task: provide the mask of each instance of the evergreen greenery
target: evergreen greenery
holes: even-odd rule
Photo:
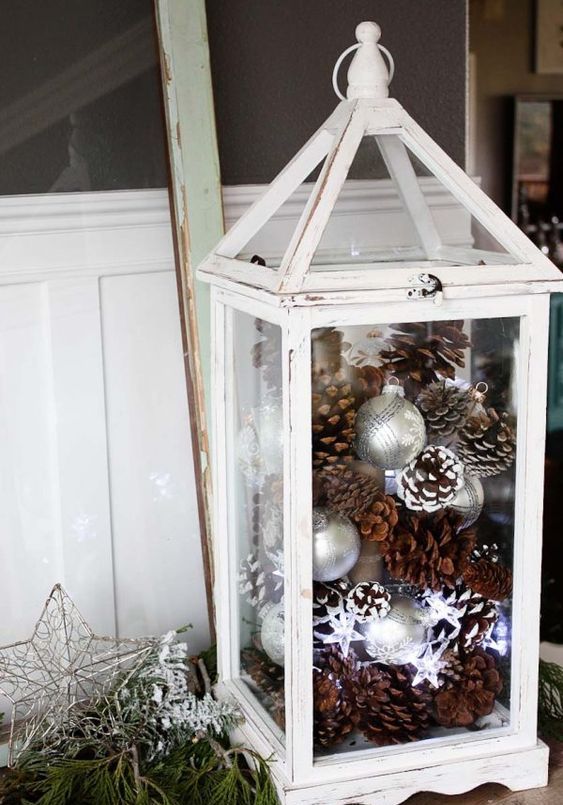
[[[538,724],[540,733],[545,737],[563,741],[563,668],[557,664],[540,660],[539,674]]]
[[[175,632],[163,638],[133,672],[119,679],[108,693],[88,703],[70,707],[61,723],[50,723],[43,736],[17,756],[17,766],[0,777],[0,805],[171,805],[276,805],[278,801],[265,760],[249,750],[229,747],[228,732],[242,719],[238,710],[231,704],[214,700],[209,693],[208,673],[203,665],[203,685],[188,662],[186,644],[175,642]]]

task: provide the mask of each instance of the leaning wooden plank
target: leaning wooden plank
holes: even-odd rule
[[[171,171],[171,196],[188,397],[197,490],[200,530],[210,627],[213,636],[215,630],[212,599],[211,522],[211,484],[209,474],[209,451],[204,388],[209,383],[210,337],[209,290],[204,284],[196,284],[193,268],[223,233],[220,175],[216,137],[204,0],[155,0]]]

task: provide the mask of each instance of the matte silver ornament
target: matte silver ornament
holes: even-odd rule
[[[388,664],[405,664],[410,662],[419,655],[421,649],[426,642],[427,626],[427,618],[426,614],[418,602],[412,598],[404,595],[396,594],[391,597],[391,607],[386,617],[380,620],[373,619],[363,624],[358,627],[364,636],[364,648],[368,655],[376,661]]]
[[[361,542],[359,534],[355,526],[348,518],[321,507],[313,508],[313,577],[315,581],[329,582],[345,576],[355,565],[360,555]]]
[[[260,636],[262,646],[265,652],[272,661],[280,666],[284,666],[285,652],[285,634],[284,601],[272,606],[267,610],[263,620]]]
[[[357,455],[362,459],[384,469],[393,470],[402,468],[420,453],[426,442],[426,431],[423,417],[415,406],[405,398],[402,386],[387,384],[383,389],[381,395],[371,398],[362,405],[358,411],[355,424],[356,436],[355,446]]]
[[[463,517],[459,530],[467,528],[475,522],[481,514],[484,503],[484,491],[483,486],[479,478],[466,473],[464,486],[458,492],[449,505],[449,508]]]

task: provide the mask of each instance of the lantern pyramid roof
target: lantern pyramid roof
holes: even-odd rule
[[[521,283],[522,290],[556,290],[551,284],[562,280],[558,269],[454,161],[432,139],[395,99],[387,97],[394,70],[392,56],[379,42],[381,32],[377,23],[363,22],[356,28],[357,43],[344,51],[334,67],[333,84],[341,103],[267,188],[261,197],[245,212],[198,267],[199,279],[229,284],[238,283],[282,295],[311,294],[345,290],[412,287],[428,272],[438,273],[443,286]],[[374,215],[373,226],[355,214],[354,205],[345,204],[345,215],[335,215],[353,186],[355,196],[370,194],[377,185],[384,189],[377,194],[378,213],[385,212],[385,198],[402,211],[387,228],[384,215]],[[268,248],[268,225],[285,210],[298,211],[297,223],[281,255]],[[443,200],[444,193],[463,215],[464,233],[452,230],[434,202],[437,187]],[[338,89],[338,68],[351,51],[355,51],[349,70],[346,98]]]

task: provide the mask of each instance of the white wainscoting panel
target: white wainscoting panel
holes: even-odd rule
[[[30,635],[46,595],[56,582],[62,582],[97,632],[125,635],[157,634],[190,621],[194,627],[188,639],[194,652],[208,644],[208,629],[168,202],[166,191],[121,192],[0,198],[0,576],[3,594],[0,600],[0,644]],[[386,182],[350,182],[337,209],[336,234],[352,214],[360,225],[393,239],[401,232],[401,213]],[[258,238],[257,250],[266,256],[282,253],[305,201],[306,187],[274,217]],[[429,179],[425,190],[440,227],[448,229],[450,241],[462,244],[471,240],[467,217]],[[224,187],[225,217],[230,226],[263,191],[263,186]]]
[[[207,617],[169,211],[166,191],[133,191],[129,192],[8,198],[0,198],[0,582],[0,644],[29,636],[52,585],[61,581],[91,624],[100,633],[128,635],[158,634],[189,622],[194,626],[188,640],[194,652],[208,645]]]

